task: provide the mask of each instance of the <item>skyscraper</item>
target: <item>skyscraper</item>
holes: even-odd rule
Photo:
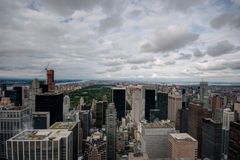
[[[37,94],[36,97],[36,111],[39,112],[50,112],[50,125],[51,125],[56,122],[63,121],[63,94],[61,93],[57,93],[48,92],[41,94]]]
[[[181,94],[177,92],[175,88],[168,94],[168,119],[176,123],[176,121],[178,110],[182,108],[182,95],[179,95]]]
[[[201,83],[200,81],[200,102],[203,103],[204,108],[208,108],[209,107],[208,104],[208,82],[206,82],[202,81]]]
[[[69,112],[70,106],[70,97],[67,95],[65,95],[63,101],[63,117]]]
[[[168,119],[168,93],[166,92],[157,92],[157,108],[161,110],[160,111],[159,120],[164,120]]]
[[[211,112],[210,112],[205,108],[203,108],[203,104],[198,101],[193,101],[189,103],[188,118],[188,132],[193,138],[197,139],[198,143],[198,157],[201,157],[201,153],[202,137],[202,119],[205,118],[210,118],[212,116]]]
[[[5,97],[10,97],[11,101],[16,105],[14,106],[22,106],[22,87],[13,87],[13,89],[11,90],[6,90],[5,93]]]
[[[232,112],[230,108],[227,108],[223,110],[223,118],[222,133],[222,151],[223,157],[226,157],[228,155],[229,141],[229,134],[230,122],[234,121],[234,112]]]
[[[145,89],[145,119],[148,121],[150,121],[150,111],[151,109],[155,109],[156,108],[155,105],[155,90],[151,89]]]
[[[34,129],[47,129],[50,125],[50,113],[48,112],[32,112],[33,128]]]
[[[67,129],[45,129],[43,130],[26,130],[11,138],[7,141],[6,154],[7,152],[7,159],[12,160],[41,160],[43,159],[48,160],[52,159],[73,160],[73,135],[72,131],[68,131]]]
[[[51,90],[55,90],[54,76],[54,70],[47,70],[47,80],[48,90],[50,91]]]
[[[101,101],[99,102],[97,102],[96,105],[96,127],[101,129],[103,124],[103,118],[104,120],[103,113],[103,102]]]
[[[114,88],[112,89],[113,93],[113,102],[115,105],[117,113],[117,117],[120,122],[122,118],[125,117],[126,111],[126,89],[124,88]]]
[[[0,106],[0,159],[6,157],[5,152],[6,154],[5,149],[6,149],[5,144],[6,140],[17,134],[23,130],[26,129],[31,129],[32,127],[31,121],[32,123],[31,116],[31,111],[29,107],[24,107],[20,106],[16,107],[16,106],[9,105],[7,106]]]
[[[116,137],[117,125],[116,120],[117,116],[116,115],[116,111],[115,107],[113,103],[110,103],[106,111],[106,127],[107,143],[107,160],[116,160]]]
[[[168,136],[169,144],[169,153],[170,157],[169,158],[173,160],[182,159],[196,160],[197,158],[198,148],[198,144],[197,140],[190,136],[189,134],[185,133],[172,133]]]
[[[204,118],[202,124],[202,141],[201,158],[203,159],[207,158],[215,160],[221,160],[221,147],[222,129],[222,124],[219,122],[217,122],[209,118]]]
[[[229,160],[236,160],[240,159],[240,121],[236,121],[234,122],[230,122],[229,139],[229,149],[228,156]]]
[[[175,126],[174,122],[171,122],[167,120],[168,121],[157,121],[150,123],[142,123],[142,126],[141,131],[142,129],[141,136],[141,146],[142,152],[146,152],[148,155],[150,159],[154,159],[167,158],[169,157],[168,152],[168,135],[171,133],[175,133]]]

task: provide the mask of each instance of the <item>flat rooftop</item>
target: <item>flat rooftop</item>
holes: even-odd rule
[[[54,140],[58,140],[64,137],[68,137],[71,133],[71,131],[69,131],[66,129],[54,129],[56,130],[50,129],[42,129],[38,130],[26,130],[13,137],[10,139],[8,140],[25,141],[43,141]]]
[[[175,127],[175,123],[170,121],[171,120],[168,120],[164,121],[157,121],[150,123],[142,123],[144,128],[174,128]]]
[[[181,141],[194,142],[197,140],[195,139],[188,134],[186,133],[173,133],[169,135],[171,136],[177,141]]]
[[[73,129],[74,127],[77,123],[75,122],[55,122],[54,124],[49,127],[49,129]]]

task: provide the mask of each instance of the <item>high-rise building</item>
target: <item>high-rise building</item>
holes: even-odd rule
[[[198,145],[198,144],[197,140],[190,136],[189,134],[185,133],[171,133],[168,138],[169,142],[169,153],[170,157],[168,157],[172,160],[184,159],[195,160],[197,159]]]
[[[6,157],[5,152],[6,154],[5,149],[6,149],[5,144],[6,140],[17,134],[23,130],[32,128],[32,126],[31,121],[32,123],[31,116],[31,111],[29,107],[25,107],[8,105],[9,106],[0,106],[0,159]]]
[[[106,110],[108,105],[108,101],[107,100],[103,100],[103,125],[107,124],[106,123]]]
[[[187,108],[183,108],[179,110],[180,119],[179,120],[179,129],[181,133],[186,133],[188,130],[188,113],[189,109]]]
[[[201,83],[200,81],[200,102],[203,103],[203,107],[206,108],[210,107],[209,106],[208,102],[209,104],[208,90],[208,82],[206,82],[202,81]]]
[[[155,109],[156,108],[155,103],[155,90],[153,89],[145,89],[145,120],[150,121],[150,113],[151,109]]]
[[[144,115],[143,98],[142,99],[143,91],[142,86],[138,85],[134,86],[133,85],[129,85],[126,90],[127,94],[127,100],[131,107],[132,108],[130,113],[133,121],[136,123],[139,123],[140,121],[140,120],[144,119]]]
[[[152,123],[142,123],[141,134],[141,146],[142,152],[146,152],[148,155],[150,159],[154,159],[167,158],[169,157],[168,152],[168,135],[171,133],[175,133],[175,126],[174,122],[171,122],[167,120],[168,121],[156,121]]]
[[[107,159],[106,155],[107,147],[107,142],[106,136],[102,133],[98,131],[95,132],[90,135],[92,136],[87,137],[85,145],[84,159],[87,160],[105,160]]]
[[[108,107],[106,111],[106,127],[107,143],[107,160],[116,160],[116,144],[117,124],[116,122],[117,118],[116,111],[115,107],[113,103],[109,103],[111,104],[108,104]]]
[[[234,122],[230,122],[229,139],[229,149],[228,156],[229,160],[236,160],[240,159],[240,121],[236,121]]]
[[[103,110],[104,112],[103,107],[103,103],[104,102],[100,101],[96,103],[96,123],[95,123],[97,128],[101,129],[103,124],[103,118],[104,120],[103,114]]]
[[[188,118],[188,132],[193,138],[197,139],[198,143],[198,157],[201,157],[201,153],[202,139],[202,119],[205,118],[211,118],[212,116],[211,112],[208,111],[208,109],[204,108],[202,103],[197,101],[193,101],[189,103]]]
[[[167,120],[168,118],[168,93],[164,92],[157,92],[157,108],[161,110],[160,111],[159,120]]]
[[[35,103],[36,109],[34,109],[38,112],[50,112],[50,125],[51,125],[56,122],[63,121],[63,94],[61,93],[57,93],[48,92],[41,94],[37,94],[36,97],[36,105]]]
[[[52,129],[67,129],[68,131],[72,131],[73,143],[72,145],[73,149],[73,160],[78,160],[79,150],[80,144],[79,135],[80,137],[79,131],[79,127],[78,123],[74,122],[55,122],[51,127],[50,125],[49,130]]]
[[[69,112],[70,106],[70,97],[67,95],[65,95],[63,101],[63,117]]]
[[[168,118],[169,120],[175,122],[176,124],[176,121],[178,110],[182,108],[182,95],[180,95],[180,93],[175,90],[177,89],[173,89],[168,95]]]
[[[114,88],[112,89],[113,93],[113,102],[115,105],[117,113],[117,117],[120,122],[122,118],[125,117],[126,111],[126,89],[124,88]]]
[[[55,90],[54,74],[54,70],[47,70],[47,81],[48,89],[49,91],[54,90]]]
[[[204,118],[202,124],[202,142],[201,157],[202,159],[209,158],[207,159],[221,160],[221,148],[222,130],[222,124],[219,122],[217,122],[209,118]]]
[[[13,89],[11,90],[6,90],[5,93],[5,97],[10,97],[11,101],[16,105],[14,106],[22,106],[22,87],[13,87]]]
[[[89,136],[89,132],[91,127],[91,123],[90,112],[89,110],[83,110],[79,112],[79,118],[81,122],[81,127],[83,131],[83,139],[84,139],[88,138],[86,137]]]
[[[214,95],[213,96],[211,102],[212,100],[212,108],[213,114],[215,114],[215,110],[218,108],[219,108],[223,109],[224,107],[224,97],[220,96],[222,95],[216,94]]]
[[[229,142],[229,134],[230,122],[234,121],[234,112],[232,112],[230,108],[227,108],[223,110],[223,119],[222,124],[223,122],[222,127],[222,151],[223,159],[225,156],[226,158],[228,154]]]
[[[33,128],[34,129],[47,129],[50,125],[50,113],[48,112],[32,112]]]
[[[44,159],[46,160],[50,159],[54,159],[73,160],[73,135],[72,131],[68,131],[67,129],[44,129],[42,130],[26,130],[7,140],[7,148],[6,146],[7,159],[12,160],[40,160]]]

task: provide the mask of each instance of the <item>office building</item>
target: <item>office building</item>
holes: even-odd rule
[[[84,159],[87,160],[105,160],[107,159],[106,155],[107,149],[107,139],[105,135],[101,132],[97,131],[93,133],[92,132],[91,136],[87,137],[85,144]]]
[[[175,133],[175,126],[174,122],[171,122],[167,120],[168,121],[156,121],[152,123],[142,123],[141,134],[141,146],[142,152],[146,152],[148,155],[150,159],[154,159],[167,158],[169,157],[168,152],[168,135],[171,133]]]
[[[63,99],[63,117],[69,112],[70,108],[70,97],[67,95],[65,95]]]
[[[103,115],[104,117],[103,112],[104,112],[103,107],[103,102],[101,101],[99,102],[97,102],[96,105],[96,123],[95,123],[97,128],[101,129],[103,124],[103,120],[104,119]]]
[[[208,82],[206,82],[202,81],[201,83],[200,81],[200,101],[203,105],[204,108],[209,108],[209,101],[208,86]]]
[[[236,121],[234,122],[230,122],[229,139],[229,149],[228,156],[229,160],[236,160],[240,159],[240,121]]]
[[[202,139],[202,119],[205,118],[211,118],[212,116],[211,112],[207,111],[209,110],[205,108],[203,108],[203,103],[202,103],[198,101],[193,101],[189,103],[188,118],[188,133],[194,138],[198,141],[198,157],[201,157],[201,153]]]
[[[32,112],[33,128],[34,129],[47,129],[50,125],[50,113],[48,112]]]
[[[168,118],[169,120],[175,122],[176,124],[176,121],[178,110],[182,108],[182,95],[178,92],[177,92],[175,88],[168,94]]]
[[[47,70],[47,79],[48,91],[52,91],[55,90],[54,74],[54,70]]]
[[[113,95],[113,102],[115,105],[117,113],[117,117],[120,122],[122,118],[125,117],[126,111],[126,89],[124,88],[114,88],[112,89]]]
[[[107,124],[106,123],[106,110],[108,105],[108,101],[107,100],[103,100],[103,125]]]
[[[168,118],[168,93],[166,92],[157,92],[157,109],[161,109],[160,110],[159,120],[167,120]]]
[[[186,133],[188,130],[188,113],[189,109],[187,108],[183,108],[179,110],[179,117],[180,115],[179,120],[179,131],[182,133]],[[184,106],[184,101],[183,104]]]
[[[78,123],[74,122],[56,122],[51,126],[50,125],[49,130],[52,129],[67,129],[68,131],[72,131],[73,145],[72,143],[73,151],[73,160],[78,160],[79,150],[80,145],[80,141],[79,136],[80,136],[79,131],[79,127]]]
[[[36,99],[35,103],[36,109],[34,109],[38,112],[50,112],[50,125],[51,125],[56,122],[63,121],[63,94],[61,93],[45,92],[47,93],[38,94],[36,95]]]
[[[156,108],[155,105],[155,90],[153,89],[145,89],[145,120],[150,121],[150,113],[151,109],[155,109]]]
[[[221,158],[221,147],[222,129],[222,124],[219,122],[217,122],[209,118],[204,118],[202,124],[202,143],[201,158],[203,159],[207,158],[216,160],[220,160]]]
[[[40,160],[44,159],[47,160],[52,159],[61,160],[59,159],[68,160],[73,160],[73,140],[72,131],[68,131],[67,129],[46,129],[42,130],[26,130],[13,137],[8,140],[7,141],[7,148],[6,146],[7,154],[7,159],[12,160]]]
[[[116,122],[117,118],[116,111],[115,107],[113,103],[109,103],[111,104],[108,104],[108,107],[106,111],[106,127],[107,143],[107,160],[116,160],[116,144],[117,124]]]
[[[5,97],[8,97],[12,100],[10,101],[13,102],[15,106],[22,106],[22,87],[13,87],[13,89],[11,90],[6,90],[5,93]]]
[[[172,133],[168,136],[169,146],[169,158],[172,160],[184,159],[187,160],[187,159],[192,160],[197,160],[198,144],[197,140],[190,136],[189,134],[185,133]]]
[[[91,127],[91,118],[90,111],[88,110],[83,110],[79,112],[79,118],[81,123],[81,127],[83,132],[83,139],[84,139],[88,138],[86,137],[89,136],[89,132]]]
[[[144,109],[143,100],[142,95],[143,97],[143,91],[142,86],[138,85],[134,86],[135,85],[129,85],[126,90],[127,94],[127,100],[131,107],[132,108],[130,114],[132,118],[132,119],[135,123],[139,123],[140,121],[140,120],[144,119]]]
[[[31,116],[31,111],[29,107],[24,107],[18,106],[8,105],[6,106],[0,106],[0,159],[6,157],[5,152],[6,147],[5,144],[6,140],[12,137],[20,132],[25,129],[31,129],[32,127],[31,121],[32,123]]]
[[[216,94],[214,96],[213,94],[212,101],[212,110],[214,114],[215,112],[215,110],[220,108],[221,109],[225,108],[224,107],[224,97],[220,96],[222,95]]]

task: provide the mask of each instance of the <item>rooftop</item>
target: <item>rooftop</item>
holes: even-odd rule
[[[143,127],[146,128],[174,128],[175,127],[175,123],[170,121],[171,120],[165,120],[167,121],[161,120],[163,121],[157,121],[150,123],[143,123]]]
[[[77,123],[73,122],[55,122],[54,124],[49,127],[49,129],[73,129],[74,127]]]
[[[169,135],[171,136],[177,141],[183,141],[190,142],[194,142],[197,140],[195,139],[188,134],[186,133],[173,133]]]
[[[16,106],[13,104],[9,104],[11,105],[0,105],[0,111],[19,111],[24,109],[28,107],[22,106]]]
[[[30,140],[39,141],[44,141],[53,140],[58,140],[62,138],[63,137],[68,137],[71,133],[71,131],[69,131],[66,129],[42,129],[40,130],[26,130],[18,134],[10,139],[11,140],[25,140],[32,141]]]

